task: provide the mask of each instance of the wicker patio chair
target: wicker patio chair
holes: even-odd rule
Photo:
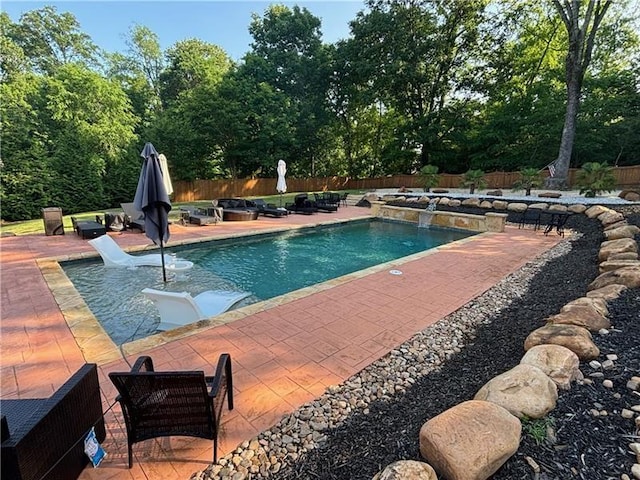
[[[50,397],[42,399],[4,399],[0,401],[0,409],[2,413],[1,479],[40,480],[63,480],[76,479],[90,461],[84,451],[84,440],[91,428],[95,427],[96,437],[102,442],[106,436],[97,370],[96,364],[85,364]]]
[[[132,444],[157,437],[174,436],[189,436],[213,440],[213,461],[217,462],[217,440],[224,401],[226,395],[229,410],[233,410],[232,373],[230,354],[220,355],[214,377],[206,377],[202,371],[192,371],[154,372],[152,358],[145,356],[139,357],[129,373],[110,372],[109,376],[119,392],[117,399],[122,407],[127,432],[129,467],[132,468]]]

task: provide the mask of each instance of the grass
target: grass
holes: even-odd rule
[[[526,417],[521,419],[523,431],[535,441],[536,445],[541,445],[546,439],[548,435],[549,429],[554,427],[554,419],[550,417],[546,417],[539,419],[531,419]]]
[[[44,226],[42,218],[16,222],[3,222],[0,225],[0,233],[4,235],[14,234],[15,235],[44,234]],[[258,198],[262,198],[268,203],[272,203],[278,206],[283,206],[287,203],[293,203],[294,196],[301,192],[294,192],[281,195],[275,195],[256,197],[246,197],[249,199]],[[178,220],[179,216],[179,208],[186,205],[195,206],[211,206],[211,200],[203,200],[199,201],[171,203],[173,208],[169,216],[171,220]],[[102,218],[105,211],[120,211],[119,207],[107,208],[101,211],[97,211],[77,213],[72,214],[80,221],[95,220],[97,216]],[[73,215],[63,215],[63,224],[65,231],[73,231],[71,217]],[[349,193],[359,192],[357,190],[348,190]]]

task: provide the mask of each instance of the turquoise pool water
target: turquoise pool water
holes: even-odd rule
[[[62,267],[93,313],[116,344],[120,345],[156,333],[159,317],[156,308],[141,292],[145,287],[173,291],[187,291],[194,296],[206,290],[227,290],[251,292],[251,296],[237,304],[235,308],[271,298],[375,265],[403,257],[470,236],[473,233],[450,230],[417,228],[415,224],[375,220],[354,222],[328,227],[309,228],[277,234],[272,234],[201,243],[165,250],[194,263],[194,267],[183,277],[173,278],[163,285],[161,269],[152,267],[141,267],[134,269],[105,268],[101,261],[79,261],[62,263]]]

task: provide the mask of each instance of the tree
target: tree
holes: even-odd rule
[[[43,73],[50,73],[60,66],[65,64],[78,62],[88,66],[96,66],[98,57],[98,48],[91,40],[89,36],[80,30],[80,26],[75,16],[67,12],[58,15],[56,8],[52,6],[47,6],[41,9],[29,11],[22,15],[18,24],[6,33],[21,47],[26,57],[35,71]]]
[[[565,62],[565,77],[567,100],[565,118],[558,155],[555,165],[557,174],[549,179],[549,187],[566,188],[568,175],[576,131],[576,122],[580,104],[580,96],[585,74],[590,63],[596,38],[596,34],[605,15],[611,4],[611,0],[552,0],[554,5],[564,24],[568,35],[568,50]],[[581,17],[581,11],[585,7],[584,17]]]
[[[486,182],[484,178],[484,171],[477,169],[470,169],[463,175],[462,185],[470,187],[469,193],[472,194],[474,193],[476,189],[482,189],[486,187]]]
[[[528,196],[531,194],[531,188],[538,187],[542,184],[541,173],[537,168],[525,167],[520,170],[521,178],[514,183],[513,188],[514,191],[521,190],[525,190],[525,195]]]
[[[439,183],[440,176],[438,174],[438,167],[434,165],[426,165],[420,169],[420,175],[425,192],[429,192],[431,188],[436,187]]]

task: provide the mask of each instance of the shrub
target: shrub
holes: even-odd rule
[[[577,174],[576,181],[576,185],[580,190],[580,194],[584,194],[587,197],[594,197],[603,192],[609,192],[615,188],[616,184],[616,178],[613,174],[613,168],[604,163],[592,162],[584,164],[581,169]]]
[[[514,183],[513,187],[513,191],[525,190],[525,195],[529,197],[532,188],[541,186],[542,180],[539,170],[535,168],[531,168],[525,167],[520,170],[521,178]]]
[[[477,169],[470,169],[464,174],[463,178],[462,185],[470,188],[469,193],[472,194],[474,193],[476,188],[478,189],[482,189],[486,188],[486,182],[484,179],[484,171]]]

